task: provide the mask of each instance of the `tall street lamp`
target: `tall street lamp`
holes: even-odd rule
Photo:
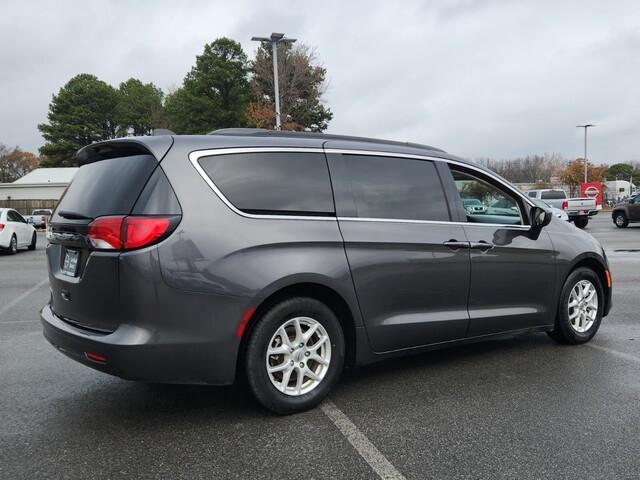
[[[279,43],[294,43],[297,39],[285,38],[285,34],[281,33],[272,33],[270,37],[252,37],[251,41],[257,41],[271,44],[274,76],[275,106],[276,121],[275,130],[281,130],[280,100],[279,97],[278,71],[277,54],[277,48]]]
[[[591,127],[595,127],[597,125],[591,124],[585,124],[583,125],[579,125],[575,127],[580,128],[584,128],[584,183],[587,183],[588,179],[588,175],[587,173],[588,169],[587,152],[587,129]]]

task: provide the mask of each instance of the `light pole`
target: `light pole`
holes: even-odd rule
[[[588,174],[587,147],[587,129],[596,125],[592,124],[585,124],[583,125],[579,125],[575,127],[580,128],[584,128],[584,183],[587,183],[588,179]]]
[[[279,97],[278,69],[277,56],[277,46],[281,43],[294,43],[296,39],[285,38],[284,33],[272,33],[270,37],[252,37],[251,41],[257,41],[271,44],[272,52],[274,79],[274,91],[275,97],[274,97],[276,121],[275,130],[281,130],[280,100]]]

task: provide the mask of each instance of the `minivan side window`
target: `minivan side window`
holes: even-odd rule
[[[199,164],[219,190],[234,207],[246,213],[259,214],[316,216],[336,216],[328,168],[324,153],[286,152],[256,152],[219,155],[215,155],[199,159]]]
[[[362,218],[398,219],[432,221],[449,221],[450,217],[442,185],[434,164],[430,161],[404,158],[361,155],[343,155],[345,165],[355,205],[356,216]]]
[[[513,225],[523,225],[523,219],[518,202],[514,197],[496,186],[467,172],[451,168],[451,172],[455,182],[466,217],[468,222]]]

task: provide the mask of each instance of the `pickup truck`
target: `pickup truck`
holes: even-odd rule
[[[25,217],[28,223],[32,224],[36,228],[46,228],[46,226],[52,213],[52,209],[39,209],[37,210],[33,210],[31,215]]]
[[[539,189],[525,192],[526,195],[531,198],[541,200],[553,207],[563,210],[567,213],[569,220],[575,224],[578,228],[582,229],[586,227],[590,217],[598,214],[595,198],[584,197],[568,198],[564,190],[556,189]]]

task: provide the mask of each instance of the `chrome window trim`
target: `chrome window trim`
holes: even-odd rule
[[[506,228],[510,228],[522,230],[528,230],[532,227],[529,225],[516,225],[508,224],[486,223],[465,222],[447,221],[420,220],[406,219],[378,218],[344,217],[338,217],[339,221],[377,222],[390,223],[400,223],[423,224],[436,224],[449,225],[472,226],[482,226]]]
[[[218,155],[261,152],[266,153],[316,153],[379,156],[445,162],[475,171],[492,179],[531,206],[536,206],[524,194],[495,175],[473,165],[442,157],[395,152],[390,152],[370,150],[355,150],[351,149],[304,147],[230,147],[224,148],[191,151],[188,156],[191,163],[198,173],[219,198],[235,213],[241,216],[254,219],[293,220],[335,221],[339,220],[377,222],[443,224],[502,227],[524,229],[530,229],[531,225],[519,225],[445,221],[416,220],[404,219],[389,219],[325,216],[281,215],[250,214],[237,209],[224,195],[201,167],[197,160],[203,157]]]

